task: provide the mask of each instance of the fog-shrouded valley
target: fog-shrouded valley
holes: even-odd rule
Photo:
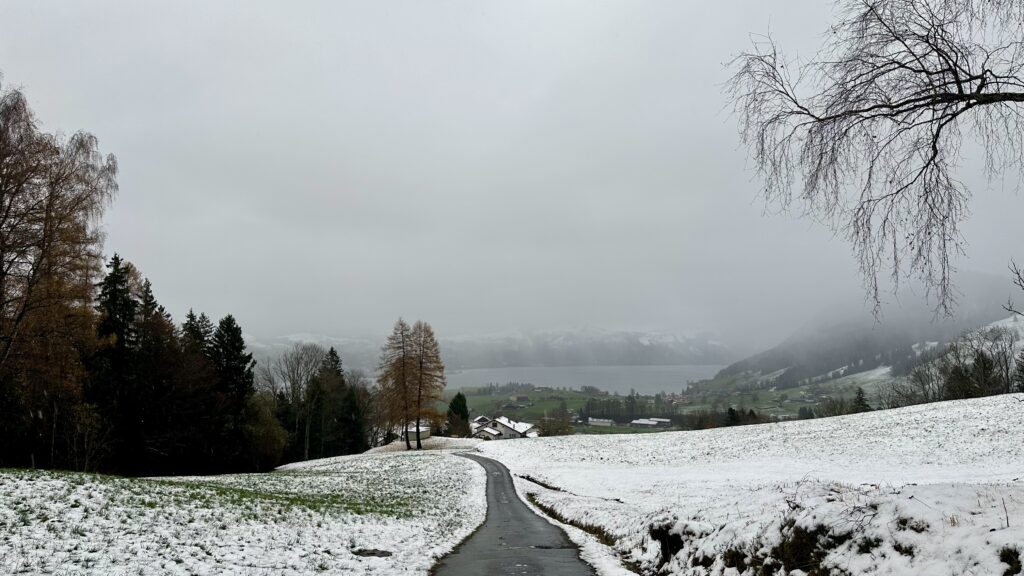
[[[1024,574],[1024,198],[1024,5],[1018,0],[766,0],[762,2],[497,1],[135,2],[112,0],[60,5],[17,0],[0,6],[0,575],[260,576],[355,575],[400,576],[1010,576]]]

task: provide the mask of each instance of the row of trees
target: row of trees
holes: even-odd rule
[[[912,369],[906,379],[892,382],[879,391],[879,400],[883,407],[895,407],[939,401],[971,398],[1016,392],[1024,392],[1024,351],[1018,351],[1018,334],[1015,329],[999,326],[972,332],[944,348],[938,357],[930,356],[923,362]]]
[[[240,469],[258,469],[274,464],[284,440],[272,416],[253,392],[253,360],[247,351],[240,326],[230,314],[214,325],[206,315],[191,313],[179,328],[154,296],[152,286],[135,267],[115,254],[108,264],[108,272],[97,285],[95,300],[85,291],[76,304],[66,302],[55,308],[75,311],[63,332],[35,333],[17,350],[3,375],[0,396],[5,441],[0,456],[2,464],[110,471],[126,474],[204,473]]]
[[[611,419],[620,423],[626,423],[638,418],[671,418],[676,415],[676,411],[672,404],[664,399],[663,395],[658,394],[652,400],[639,395],[634,390],[628,395],[622,398],[616,395],[597,398],[591,397],[581,409],[580,418],[585,419],[589,417]]]
[[[370,445],[372,433],[369,420],[373,413],[373,392],[362,372],[344,371],[341,357],[333,347],[328,349],[314,343],[298,343],[276,359],[263,362],[257,367],[256,378],[257,389],[266,396],[288,439],[283,454],[284,460],[293,461],[364,452]]]
[[[104,269],[100,220],[117,191],[117,159],[100,154],[95,137],[81,131],[69,137],[44,133],[21,91],[0,89],[0,439],[0,466],[31,466],[150,475],[205,473],[268,469],[281,461],[359,452],[391,437],[397,397],[387,385],[376,395],[361,374],[344,371],[338,352],[306,344],[258,367],[247,350],[240,326],[231,314],[214,324],[207,315],[190,312],[179,326],[157,301],[152,286],[133,265],[115,254]],[[400,385],[418,393],[410,405],[419,419],[443,387],[443,369],[430,325],[420,323],[406,329],[408,378]],[[408,423],[411,408],[401,414]]]
[[[78,311],[81,317],[75,342],[52,336],[25,343],[40,347],[40,357],[58,362],[29,363],[24,355],[13,356],[23,371],[0,380],[0,426],[6,440],[0,449],[0,465],[99,470],[130,475],[194,474],[265,470],[282,462],[357,453],[402,435],[410,449],[413,436],[421,449],[420,429],[439,428],[443,418],[435,408],[444,386],[444,368],[432,326],[422,321],[410,326],[400,319],[382,351],[380,383],[374,388],[360,371],[345,371],[338,351],[309,343],[298,344],[280,356],[257,365],[248,351],[238,322],[229,314],[215,325],[208,316],[190,311],[180,327],[157,301],[152,286],[133,265],[115,254],[108,263],[108,272],[96,286],[94,302]],[[469,436],[468,408],[461,393],[451,405],[447,434]],[[56,355],[64,345],[73,353]]]

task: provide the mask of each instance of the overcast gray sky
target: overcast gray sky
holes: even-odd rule
[[[832,2],[804,0],[644,1],[246,2],[44,2],[6,1],[0,23],[0,65],[5,85],[22,87],[47,130],[90,130],[120,160],[120,194],[106,220],[107,253],[120,252],[153,281],[158,297],[179,319],[190,306],[216,316],[234,312],[247,332],[265,337],[304,331],[341,335],[385,333],[398,315],[429,320],[441,336],[579,326],[716,332],[724,338],[774,342],[835,301],[861,308],[860,282],[848,245],[821,226],[792,216],[766,216],[720,89],[728,74],[722,63],[749,44],[749,34],[771,30],[784,46],[809,53],[829,23]],[[967,231],[969,254],[959,266],[1002,274],[1011,255],[1024,260],[1024,231],[1013,219],[1024,203],[1014,192],[980,190]]]

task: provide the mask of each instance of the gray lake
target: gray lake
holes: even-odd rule
[[[483,386],[490,384],[505,384],[510,382],[527,383],[540,386],[578,389],[583,386],[592,386],[605,391],[627,394],[634,389],[637,393],[651,395],[661,392],[683,392],[689,382],[712,378],[724,366],[712,365],[688,365],[646,366],[583,366],[561,367],[517,367],[474,369],[446,372],[448,389]]]

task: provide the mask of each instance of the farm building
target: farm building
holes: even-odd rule
[[[535,437],[539,436],[539,431],[536,426],[530,423],[514,421],[506,417],[501,416],[492,420],[480,415],[471,422],[471,429],[473,437],[490,440]]]
[[[640,419],[636,419],[630,422],[630,425],[636,427],[644,427],[651,428],[656,427],[660,424],[653,419],[641,418]]]

